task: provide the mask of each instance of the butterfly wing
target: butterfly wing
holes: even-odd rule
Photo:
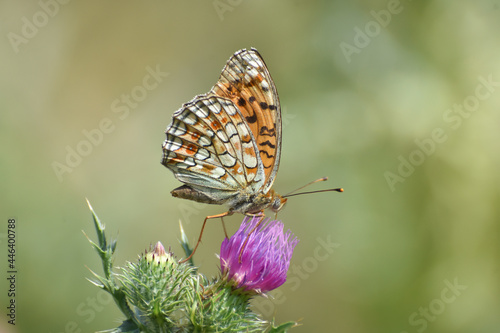
[[[172,122],[166,129],[167,138],[163,145],[164,153],[162,163],[173,172],[176,178],[187,185],[175,190],[177,196],[201,202],[221,204],[236,196],[247,188],[261,188],[265,179],[263,164],[257,157],[258,153],[255,139],[245,119],[238,108],[231,100],[210,94],[197,96],[174,113]]]
[[[258,155],[263,164],[265,179],[262,188],[258,189],[264,193],[268,192],[274,182],[279,166],[281,150],[281,110],[277,90],[263,59],[254,48],[250,50],[243,49],[237,52],[231,57],[222,72],[219,80],[212,90],[212,94],[230,99],[238,107],[255,139],[258,151]]]

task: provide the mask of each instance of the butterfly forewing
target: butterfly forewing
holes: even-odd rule
[[[274,83],[266,66],[261,56],[255,49],[238,51],[231,57],[223,70],[219,80],[212,90],[214,94],[231,99],[238,107],[253,135],[259,152],[258,157],[262,162],[264,168],[265,182],[262,192],[266,193],[272,185],[278,170],[281,150],[281,113],[278,95]]]

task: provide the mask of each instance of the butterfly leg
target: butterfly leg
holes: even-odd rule
[[[257,214],[245,214],[248,216],[256,217],[260,217],[260,219],[257,223],[250,231],[246,237],[246,238],[241,248],[238,259],[238,261],[241,265],[242,261],[241,260],[243,251],[248,241],[250,236],[260,225],[264,219],[265,215],[264,215],[263,211],[262,211]]]
[[[222,215],[221,218],[220,216],[223,228],[225,235],[226,238],[229,238],[227,232],[224,221]]]
[[[206,217],[203,223],[199,237],[199,238],[192,252],[187,258],[180,261],[179,262],[179,263],[183,263],[191,259],[194,254],[196,251],[201,241],[203,233],[207,220],[217,218],[221,218],[221,219],[225,216],[232,215],[232,212],[228,211],[228,212],[223,213]]]

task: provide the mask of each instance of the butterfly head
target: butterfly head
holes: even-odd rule
[[[284,198],[280,195],[276,193],[273,193],[273,195],[270,206],[270,209],[276,213],[280,211],[285,205],[287,201],[287,198]]]

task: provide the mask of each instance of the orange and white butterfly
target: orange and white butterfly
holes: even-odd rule
[[[163,145],[164,154],[162,164],[174,172],[175,178],[186,184],[172,191],[172,196],[212,204],[226,204],[230,207],[227,215],[236,212],[247,214],[256,214],[269,207],[277,213],[287,201],[271,189],[279,167],[281,147],[281,113],[279,99],[274,83],[260,54],[254,49],[249,50],[243,49],[235,53],[229,60],[216,84],[209,93],[197,96],[174,113],[172,122],[166,129],[167,138]]]
[[[175,197],[211,204],[225,204],[230,208],[227,212],[207,217],[203,223],[202,232],[207,219],[226,216],[237,212],[249,215],[262,215],[266,207],[278,212],[288,200],[271,189],[279,167],[282,135],[281,110],[277,90],[264,61],[255,48],[239,50],[229,59],[218,81],[209,93],[197,96],[174,113],[172,121],[166,129],[166,140],[163,145],[163,157],[162,164],[171,170],[177,179],[185,184],[170,192]]]

